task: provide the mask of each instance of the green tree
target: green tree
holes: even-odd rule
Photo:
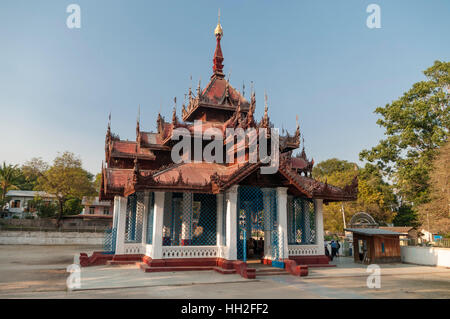
[[[8,164],[7,166],[5,162],[4,161],[1,167],[0,165],[0,183],[1,195],[0,199],[3,204],[4,204],[6,196],[6,193],[11,189],[17,189],[17,186],[20,180],[19,181],[20,175],[20,171],[17,166],[17,165]]]
[[[431,187],[430,188],[430,202],[420,205],[418,209],[419,218],[423,225],[425,225],[430,228],[430,231],[446,233],[450,232],[450,137],[446,144],[440,148],[439,153],[434,160],[430,174]]]
[[[390,185],[383,181],[382,175],[375,166],[368,164],[363,168],[359,168],[356,164],[343,160],[334,158],[322,162],[316,165],[313,170],[313,176],[319,180],[340,187],[350,184],[355,175],[358,175],[358,196],[357,201],[351,202],[342,202],[330,203],[324,206],[324,225],[327,230],[335,232],[342,232],[344,225],[342,212],[344,208],[346,224],[355,213],[363,211],[371,214],[378,223],[383,224],[391,222],[394,215],[394,208],[396,204],[396,199],[393,193]]]
[[[99,173],[95,176],[94,185],[95,189],[97,193],[100,193],[101,181],[102,175],[103,174]]]
[[[424,71],[427,80],[416,83],[403,96],[384,107],[379,107],[374,111],[382,117],[376,122],[385,129],[386,138],[380,141],[378,145],[369,150],[363,150],[360,154],[360,159],[374,163],[388,179],[392,181],[402,201],[416,209],[417,205],[428,202],[430,193],[430,170],[432,161],[441,145],[445,142],[449,134],[450,124],[449,92],[450,88],[450,62],[444,62],[436,61],[433,66]]]
[[[404,204],[398,207],[396,216],[395,217],[393,221],[394,225],[397,226],[419,226],[420,224],[418,221],[418,216],[416,212],[410,205]]]
[[[22,174],[21,175],[19,188],[25,190],[34,190],[38,182],[38,178],[44,174],[49,168],[49,165],[40,158],[33,158],[28,161],[23,165],[22,165],[20,169]]]
[[[58,205],[53,201],[45,200],[42,198],[38,196],[37,196],[27,204],[31,207],[33,211],[37,211],[37,215],[41,218],[54,218],[58,209]]]
[[[92,181],[93,175],[83,169],[81,159],[77,158],[72,152],[64,152],[63,154],[55,158],[53,164],[38,180],[37,188],[55,196],[59,203],[58,222],[60,221],[64,211],[64,207],[67,200],[73,198],[81,198],[84,196],[89,196],[94,194],[95,192]]]
[[[67,200],[64,205],[64,215],[77,215],[81,213],[83,209],[83,207],[81,204],[82,200],[79,198],[71,198]]]

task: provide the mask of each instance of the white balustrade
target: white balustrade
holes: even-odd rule
[[[145,250],[142,244],[140,243],[126,243],[123,245],[124,253],[125,254],[144,254],[145,252]]]
[[[181,258],[214,258],[219,257],[220,254],[219,247],[215,246],[162,246],[162,259]]]
[[[320,255],[319,249],[319,245],[290,245],[288,246],[289,256],[299,256],[316,255]]]

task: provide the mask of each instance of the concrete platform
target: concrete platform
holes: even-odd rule
[[[310,276],[302,277],[272,275],[260,276],[255,280],[249,280],[235,274],[223,275],[213,271],[196,271],[153,273],[145,273],[139,269],[137,265],[101,266],[82,268],[81,279],[82,285],[80,290],[70,291],[66,290],[67,266],[73,263],[73,256],[81,251],[96,251],[99,247],[65,246],[17,246],[0,245],[0,298],[176,298],[189,299],[198,298],[253,299],[276,298],[290,299],[295,298],[433,298],[450,299],[450,269],[406,264],[381,265],[381,289],[368,289],[366,282],[368,274],[365,265],[354,264],[350,258],[339,257],[333,261],[337,267],[327,268],[310,268]]]
[[[121,266],[98,266],[81,268],[81,288],[76,290],[107,289],[147,287],[151,287],[179,285],[209,284],[220,283],[247,282],[248,280],[236,274],[223,275],[213,270],[192,271],[184,272],[180,271],[168,272],[152,272],[148,273],[144,272],[136,265],[125,265]]]

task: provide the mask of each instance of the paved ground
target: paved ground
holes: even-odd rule
[[[368,274],[365,266],[354,264],[350,258],[339,258],[335,261],[337,268],[312,268],[308,277],[280,276],[261,277],[256,280],[246,280],[237,275],[222,275],[212,271],[161,273],[144,273],[134,266],[102,266],[81,268],[81,290],[67,291],[66,286],[67,273],[65,268],[73,263],[74,255],[81,251],[90,252],[101,247],[71,246],[18,246],[0,245],[0,298],[445,298],[450,299],[450,269],[402,264],[381,265],[381,289],[368,289],[366,283]]]

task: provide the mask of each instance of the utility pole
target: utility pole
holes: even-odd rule
[[[346,224],[345,215],[344,206],[342,202],[341,206],[342,216],[343,218],[344,230],[345,232]]]

